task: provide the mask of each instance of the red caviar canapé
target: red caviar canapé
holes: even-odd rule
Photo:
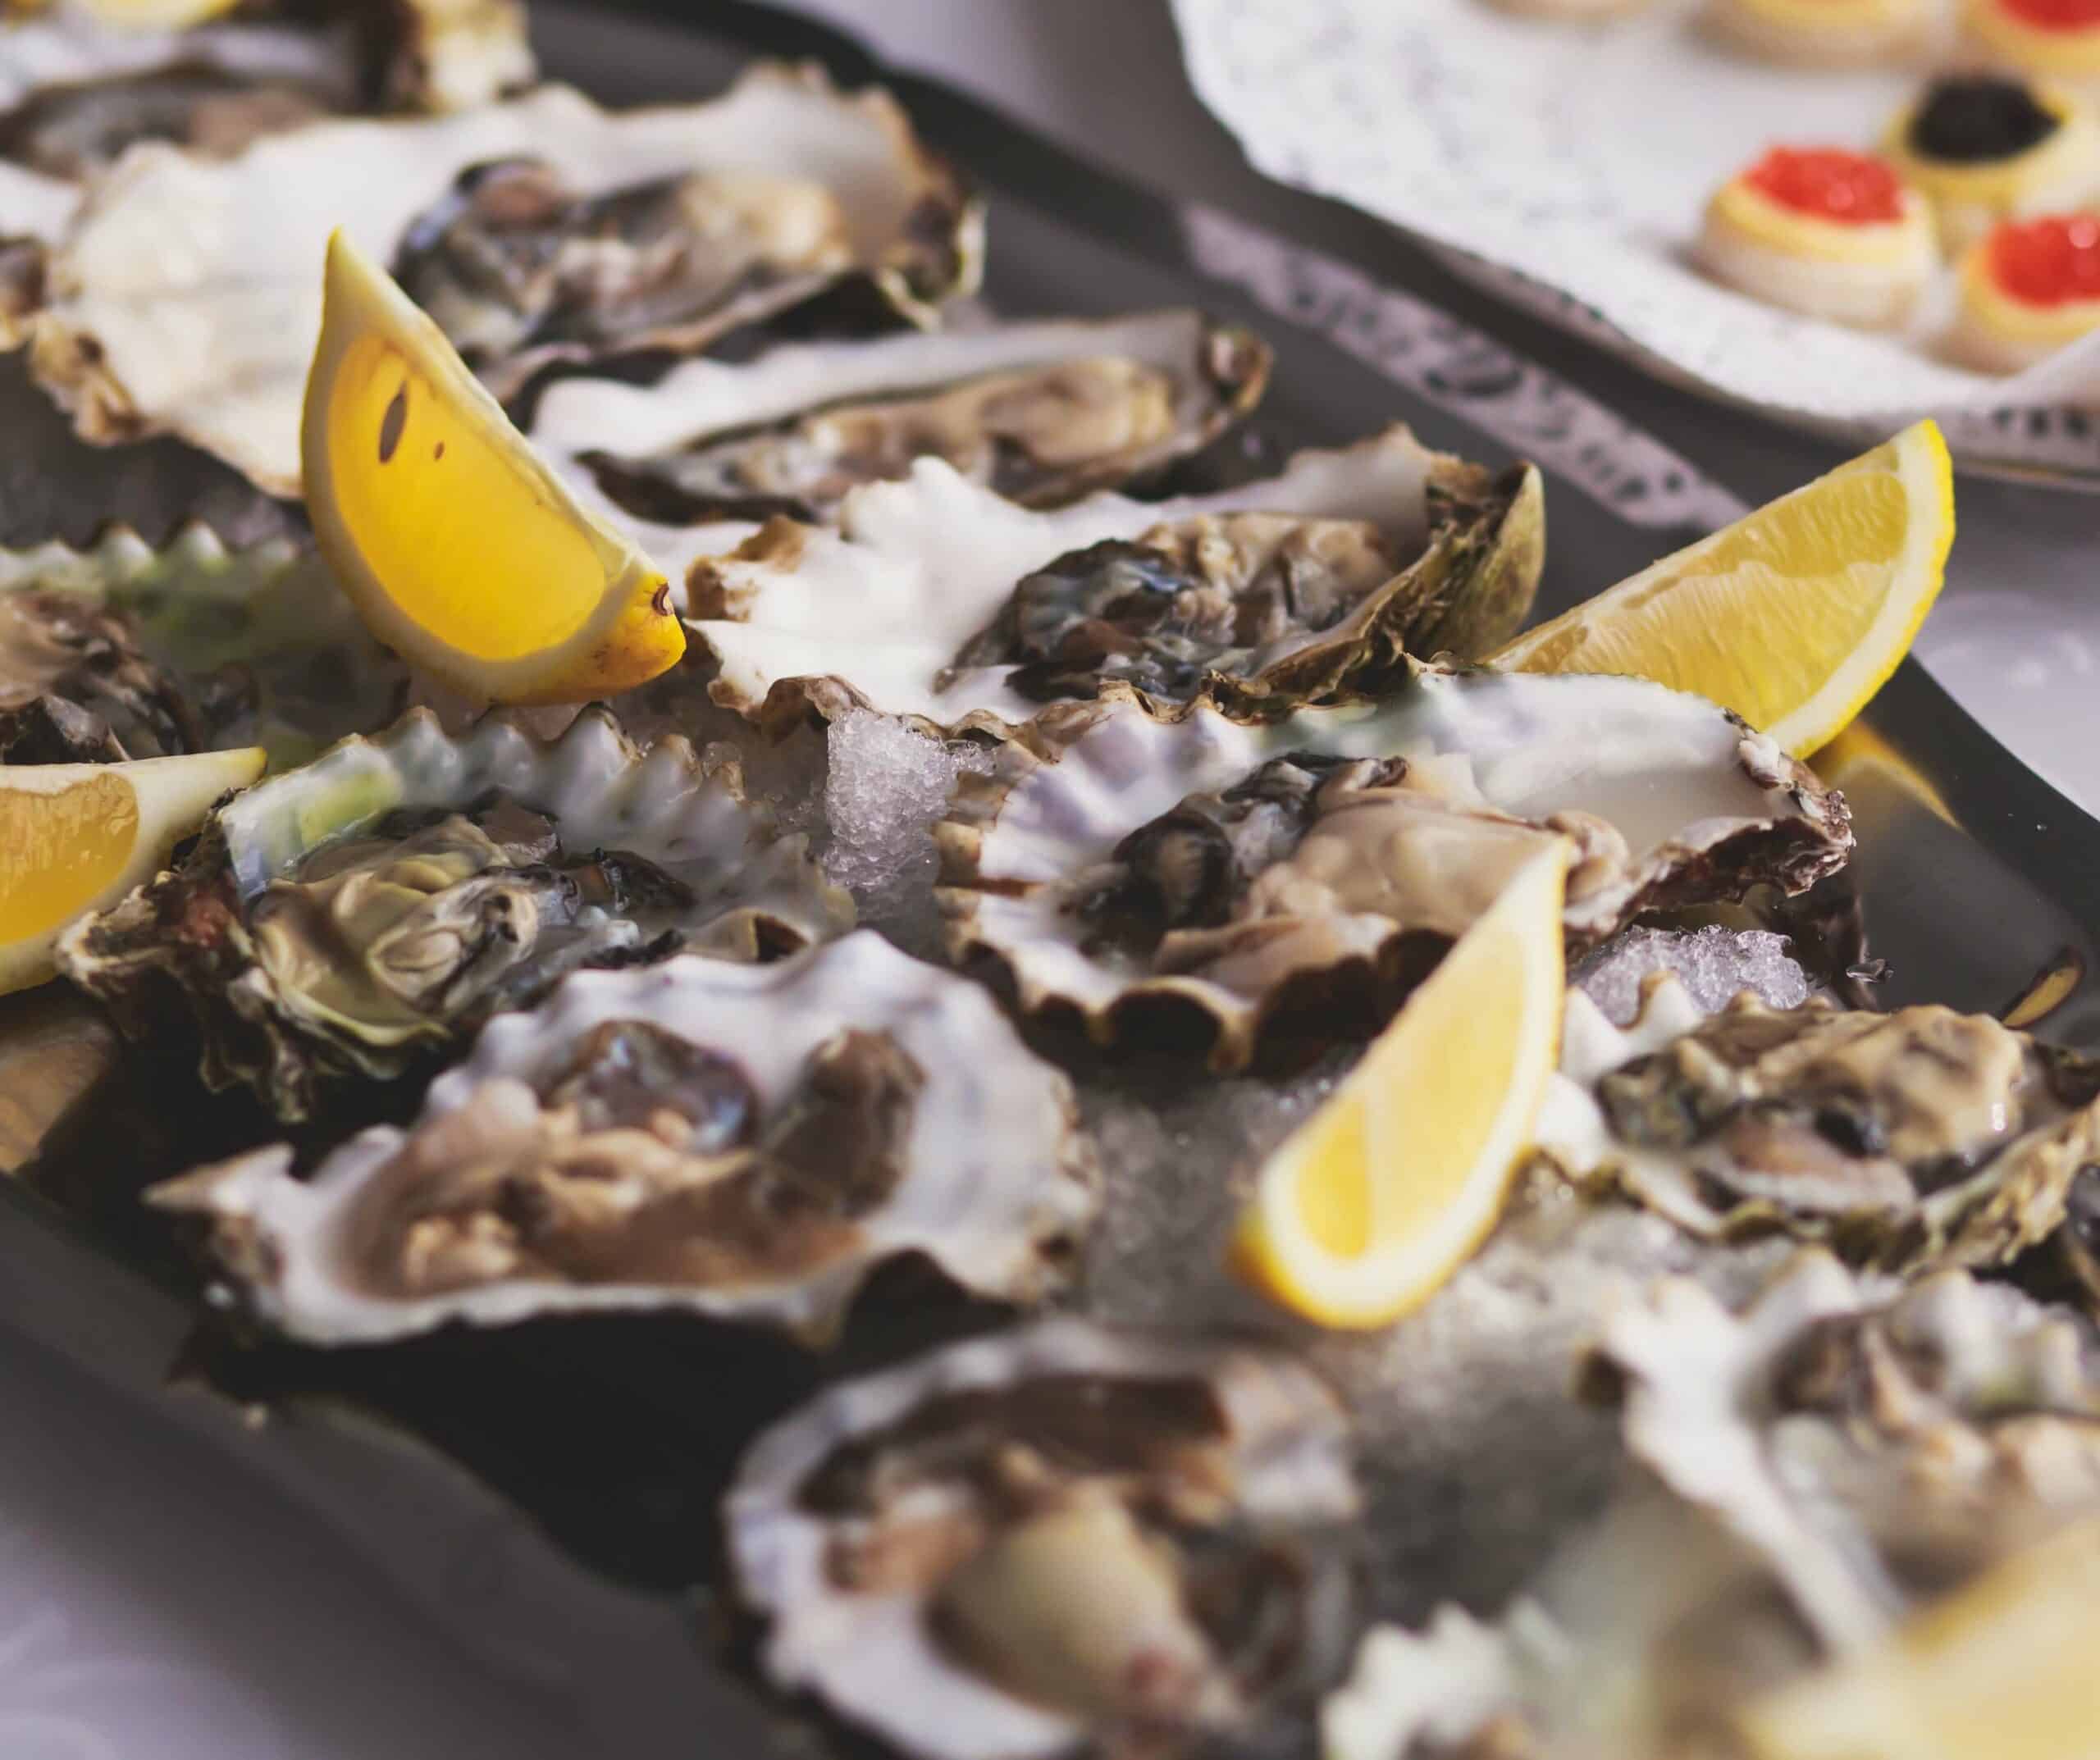
[[[1842,224],[1879,224],[1901,220],[1902,186],[1895,171],[1879,158],[1841,148],[1774,147],[1744,174],[1745,181],[1772,201],[1815,218]]]
[[[1997,0],[2002,11],[2025,24],[2043,30],[2081,31],[2100,28],[2100,0]]]
[[[1989,247],[1993,278],[2003,291],[2025,303],[2048,306],[2100,299],[2100,217],[2079,214],[2002,224],[1993,235]]]

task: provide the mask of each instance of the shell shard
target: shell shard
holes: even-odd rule
[[[1511,1753],[1573,1760],[1702,1753],[1827,1751],[1743,1740],[1806,1705],[1843,1712],[1846,1721],[1845,1753],[1926,1752],[1896,1739],[1906,1698],[1859,1689],[1924,1647],[1959,1650],[2013,1618],[2034,1561],[2076,1555],[2074,1577],[2090,1582],[2100,1522],[2100,1364],[2078,1323],[2011,1288],[1946,1270],[1906,1288],[1856,1279],[1825,1252],[1803,1252],[1738,1314],[1690,1279],[1664,1279],[1609,1312],[1586,1364],[1588,1384],[1618,1403],[1628,1448],[1641,1470],[1596,1525],[1547,1562],[1526,1596],[1491,1625],[1446,1607],[1419,1634],[1386,1626],[1366,1637],[1353,1679],[1322,1708],[1326,1751],[1337,1760],[1481,1760]],[[2005,1685],[2020,1675],[1999,1641],[1996,1671]],[[2068,1603],[2046,1595],[2037,1603],[2060,1621]],[[2075,1700],[2090,1705],[2089,1682],[2081,1674]],[[1964,1698],[2001,1681],[1970,1680]]]
[[[992,776],[963,778],[947,820],[938,827],[951,953],[992,955],[1009,971],[1024,1010],[1069,1012],[1107,1042],[1139,1010],[1192,1010],[1207,1023],[1216,1067],[1242,1066],[1271,1015],[1372,988],[1386,1001],[1491,902],[1501,882],[1549,836],[1573,839],[1565,920],[1572,946],[1592,946],[1641,911],[1736,899],[1760,882],[1799,891],[1842,864],[1851,844],[1844,804],[1804,768],[1712,704],[1641,681],[1597,677],[1545,677],[1422,668],[1385,701],[1303,709],[1272,723],[1244,724],[1203,704],[1165,719],[1127,694],[1049,711],[1001,750]]]
[[[162,148],[136,153],[105,181],[46,265],[44,303],[31,317],[34,370],[91,440],[112,441],[170,431],[222,458],[273,494],[298,493],[300,399],[321,317],[320,265],[327,233],[338,223],[396,270],[499,391],[514,390],[543,364],[656,348],[692,349],[856,279],[913,321],[927,321],[938,300],[975,285],[979,209],[946,167],[920,148],[897,105],[879,91],[842,95],[817,71],[766,66],[712,103],[615,113],[559,86],[440,118],[330,122],[262,139],[226,162]],[[208,259],[185,244],[201,235],[221,244]]]
[[[902,1253],[924,1253],[956,1284],[988,1297],[1028,1303],[1054,1291],[1098,1201],[1095,1174],[1064,1076],[1031,1056],[981,989],[864,932],[764,966],[684,957],[650,968],[572,976],[533,1010],[498,1016],[465,1061],[438,1078],[412,1128],[369,1129],[336,1150],[308,1181],[290,1178],[289,1148],[266,1149],[158,1189],[154,1201],[212,1218],[215,1253],[261,1318],[295,1338],[326,1345],[399,1338],[452,1322],[497,1326],[545,1313],[660,1307],[781,1326],[818,1343],[829,1337],[874,1267]]]
[[[1253,406],[1267,385],[1270,352],[1253,334],[1185,308],[1098,321],[1060,321],[778,347],[747,365],[689,360],[647,386],[570,377],[550,385],[539,399],[530,435],[544,450],[574,461],[629,515],[669,526],[783,515],[815,523],[829,521],[851,487],[904,476],[917,457],[940,457],[969,480],[1026,506],[1053,505],[1144,476],[1203,446]]]
[[[934,458],[920,458],[906,478],[850,491],[831,531],[776,519],[728,554],[701,559],[686,577],[690,626],[720,660],[716,700],[767,725],[867,706],[947,730],[1016,725],[1050,704],[1125,683],[1166,705],[1207,694],[1243,712],[1271,714],[1385,677],[1408,651],[1481,650],[1514,630],[1531,604],[1543,556],[1543,499],[1536,472],[1524,466],[1502,477],[1422,447],[1404,426],[1344,449],[1300,453],[1278,476],[1214,495],[1148,504],[1106,493],[1052,512],[1020,508]]]
[[[0,741],[11,762],[96,761],[254,744],[266,747],[274,769],[304,763],[341,736],[391,721],[409,694],[405,668],[373,641],[320,559],[281,542],[231,551],[207,527],[188,526],[159,549],[117,527],[84,552],[58,543],[0,554]]]
[[[558,741],[541,745],[500,717],[455,741],[420,709],[372,740],[358,736],[221,805],[177,867],[69,932],[59,954],[63,972],[112,1007],[135,1035],[173,1015],[193,1018],[203,1038],[202,1074],[212,1087],[245,1080],[285,1120],[305,1118],[331,1086],[401,1076],[502,1009],[527,1005],[568,969],[660,958],[686,946],[750,959],[824,938],[851,922],[851,901],[823,878],[800,837],[779,837],[769,813],[746,800],[734,761],[701,760],[675,737],[638,752],[603,710],[587,711]]]
[[[1980,1016],[1924,1005],[1882,1015],[1811,1003],[1776,1011],[1747,996],[1704,1019],[1674,980],[1649,988],[1631,1027],[1614,1028],[1584,996],[1570,996],[1562,1059],[1540,1127],[1539,1147],[1573,1177],[1610,1182],[1690,1231],[1710,1237],[1775,1229],[1830,1242],[1847,1256],[1899,1270],[1936,1264],[1995,1265],[2054,1233],[2065,1221],[2074,1181],[2100,1156],[2100,1067]]]
[[[1248,1727],[1273,1703],[1317,1684],[1345,1628],[1350,1598],[1344,1532],[1358,1514],[1342,1413],[1324,1384],[1287,1358],[1249,1348],[1112,1332],[1063,1320],[963,1344],[828,1392],[754,1443],[723,1506],[728,1548],[742,1599],[768,1623],[761,1663],[779,1687],[814,1692],[833,1712],[924,1760],[1028,1760],[1125,1736],[1170,1739]]]

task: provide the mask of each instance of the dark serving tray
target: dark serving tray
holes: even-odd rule
[[[582,1318],[331,1354],[236,1343],[200,1317],[197,1279],[162,1226],[135,1202],[142,1185],[262,1133],[238,1103],[199,1106],[187,1049],[132,1055],[0,1194],[0,1323],[30,1335],[272,1479],[349,1534],[472,1653],[578,1731],[578,1753],[651,1757],[760,1753],[788,1739],[781,1715],[707,1653],[727,1628],[715,1594],[715,1496],[747,1435],[828,1378],[990,1319],[941,1295],[894,1304],[833,1356],[816,1360],[772,1338],[668,1318]],[[849,84],[883,79],[905,100],[926,136],[979,177],[993,201],[988,298],[1006,313],[1089,313],[1187,301],[1259,325],[1277,349],[1276,381],[1249,444],[1264,456],[1408,420],[1431,443],[1494,462],[1526,453],[1548,468],[1552,532],[1542,610],[1553,613],[1682,543],[1697,530],[1835,463],[1830,450],[1651,384],[1526,320],[1494,310],[1381,227],[1308,198],[1289,198],[1282,231],[1166,200],[1057,149],[949,88],[879,69],[851,40],[801,19],[720,0],[703,7],[547,6],[535,14],[546,70],[615,103],[701,96],[758,54],[816,57]],[[2032,775],[1913,664],[1906,664],[1828,760],[1852,799],[1861,839],[1855,873],[1881,999],[2002,1010],[2049,970],[2075,978],[2040,1030],[2071,1043],[2100,1046],[2100,994],[2089,978],[2100,929],[2100,826]],[[119,516],[153,531],[179,508],[254,536],[281,520],[217,466],[168,443],[99,454],[76,446],[10,367],[0,377],[0,542],[21,542]],[[0,1005],[0,1039],[48,1002],[19,997]],[[1524,355],[1550,349],[1565,375],[1546,374]],[[1701,456],[1731,478],[1726,488],[1687,461]]]

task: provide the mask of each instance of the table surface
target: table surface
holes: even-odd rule
[[[0,1334],[0,1757],[11,1760],[454,1760],[463,1754],[531,1760],[580,1755],[577,1739],[476,1670],[341,1538],[204,1443],[129,1404],[26,1341]],[[975,90],[1038,128],[1153,185],[1258,220],[1304,215],[1303,202],[1254,176],[1189,93],[1160,0],[800,0],[804,9],[856,30],[887,58]],[[2002,739],[2089,810],[2100,807],[2100,587],[2092,559],[2100,501],[2006,485],[1965,486],[1954,572],[1918,648],[1939,680]],[[1731,473],[1725,442],[1714,442],[1702,459],[1731,481],[1758,482],[1758,459]]]

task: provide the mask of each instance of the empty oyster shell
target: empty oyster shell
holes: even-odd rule
[[[1589,1366],[1591,1384],[1623,1402],[1626,1440],[1643,1471],[1596,1526],[1546,1564],[1528,1595],[1491,1626],[1446,1607],[1420,1635],[1388,1627],[1366,1638],[1353,1680],[1324,1708],[1326,1750],[1337,1760],[1491,1760],[1510,1753],[1574,1760],[1809,1751],[1738,1744],[1744,1726],[1794,1689],[1841,1689],[1846,1664],[1915,1639],[1920,1615],[1941,1631],[1981,1612],[1962,1592],[2079,1533],[2100,1533],[2100,1367],[2075,1321],[2006,1287],[1945,1271],[1901,1291],[1856,1280],[1826,1253],[1803,1252],[1738,1316],[1689,1279],[1666,1279],[1609,1314]],[[1911,1753],[1911,1747],[1847,1744],[1844,1753]]]
[[[1404,426],[1342,450],[1300,453],[1279,476],[1212,495],[1147,504],[1106,494],[1051,513],[1022,510],[936,459],[921,458],[906,480],[854,490],[838,509],[837,532],[776,520],[730,554],[696,562],[687,578],[690,626],[720,659],[715,699],[769,726],[869,706],[946,731],[1025,722],[1050,700],[1093,695],[1115,681],[1170,704],[1207,693],[1237,707],[1273,712],[1380,676],[1406,651],[1483,653],[1514,631],[1531,604],[1543,558],[1543,495],[1536,471],[1521,466],[1503,477],[1421,446]]]
[[[1139,1010],[1188,1013],[1211,1034],[1214,1067],[1241,1066],[1272,1012],[1365,992],[1387,1002],[1478,914],[1544,837],[1573,838],[1565,919],[1573,946],[1591,946],[1643,910],[1734,899],[1763,882],[1797,891],[1842,865],[1852,841],[1843,800],[1767,740],[1705,700],[1632,678],[1510,675],[1423,668],[1386,701],[1303,710],[1276,722],[1248,726],[1203,704],[1162,718],[1127,693],[1048,711],[1002,748],[992,775],[962,778],[947,819],[937,828],[952,954],[994,955],[1011,973],[1023,1009],[1071,1012],[1105,1043]]]
[[[1099,321],[1062,321],[774,349],[750,365],[687,361],[650,386],[575,377],[555,383],[541,396],[530,433],[543,450],[578,461],[622,508],[647,521],[677,525],[782,514],[807,522],[827,522],[852,486],[904,476],[917,457],[940,457],[970,481],[1027,506],[1053,505],[1139,478],[1205,445],[1258,402],[1268,375],[1270,350],[1253,334],[1185,308]]]
[[[399,107],[445,111],[484,103],[532,80],[535,71],[521,6],[514,0],[395,0],[390,4],[304,7],[299,16],[271,17],[264,9],[178,30],[107,23],[89,6],[60,5],[8,25],[0,69],[0,233],[57,238],[76,207],[76,187],[140,140],[167,141],[226,157],[258,137],[381,102]]]
[[[1032,1302],[1063,1284],[1072,1245],[1098,1205],[1098,1181],[1066,1078],[1028,1051],[980,987],[905,955],[865,930],[792,959],[757,967],[687,957],[645,969],[572,976],[536,1009],[491,1021],[468,1059],[435,1083],[413,1128],[368,1129],[329,1156],[310,1181],[290,1177],[290,1148],[264,1149],[157,1189],[155,1202],[212,1216],[216,1254],[267,1322],[309,1343],[345,1343],[399,1338],[453,1321],[493,1326],[554,1311],[664,1307],[785,1326],[816,1342],[829,1338],[874,1266],[905,1252],[924,1253],[957,1284],[989,1297]]]
[[[276,769],[301,764],[346,734],[388,723],[398,714],[409,691],[405,668],[373,641],[319,559],[279,541],[231,552],[206,527],[191,525],[158,549],[125,528],[111,528],[86,552],[55,542],[20,552],[0,549],[0,752],[9,762],[91,761],[261,744]]]
[[[980,211],[950,171],[919,144],[898,107],[879,90],[844,96],[816,71],[766,66],[711,103],[612,113],[564,87],[435,120],[335,121],[263,139],[226,162],[164,149],[137,153],[106,180],[48,263],[44,305],[31,317],[34,370],[89,439],[107,442],[171,431],[226,459],[272,493],[298,493],[300,396],[320,321],[322,252],[336,224],[385,258],[498,391],[508,394],[543,364],[659,347],[693,349],[852,279],[865,280],[897,312],[924,322],[938,301],[975,283]],[[190,246],[202,235],[220,248],[202,257]]]
[[[457,741],[418,709],[376,738],[350,737],[306,767],[277,776],[221,805],[176,868],[69,932],[58,951],[62,971],[112,1006],[134,1036],[174,1010],[193,1015],[203,1036],[203,1076],[215,1089],[244,1080],[285,1120],[307,1117],[326,1087],[355,1078],[388,1080],[442,1051],[500,1009],[527,1005],[568,969],[661,958],[687,946],[746,958],[792,950],[850,923],[851,900],[824,880],[799,837],[779,837],[767,810],[746,800],[734,759],[698,759],[682,738],[638,752],[603,709],[591,709],[550,745],[495,717]]]
[[[1314,1683],[1345,1634],[1350,1596],[1342,1532],[1358,1512],[1340,1409],[1326,1388],[1303,1367],[1276,1354],[1189,1340],[1119,1334],[1066,1320],[960,1345],[829,1392],[757,1439],[723,1506],[729,1552],[742,1598],[769,1622],[762,1663],[778,1685],[815,1692],[837,1713],[923,1760],[1030,1760],[1121,1735],[1170,1738],[1250,1724],[1269,1699]]]
[[[1632,1025],[1619,1029],[1579,992],[1569,997],[1561,1062],[1539,1127],[1538,1147],[1572,1177],[1610,1181],[1689,1230],[1710,1237],[1775,1228],[1830,1242],[1846,1255],[1900,1270],[1934,1263],[1998,1264],[2052,1233],[2064,1221],[2073,1178],[2100,1157],[2100,1063],[2039,1042],[1988,1017],[1920,1005],[1887,1015],[1842,1010],[1820,1000],[1778,1011],[1747,995],[1705,1019],[1674,978],[1652,983]]]

